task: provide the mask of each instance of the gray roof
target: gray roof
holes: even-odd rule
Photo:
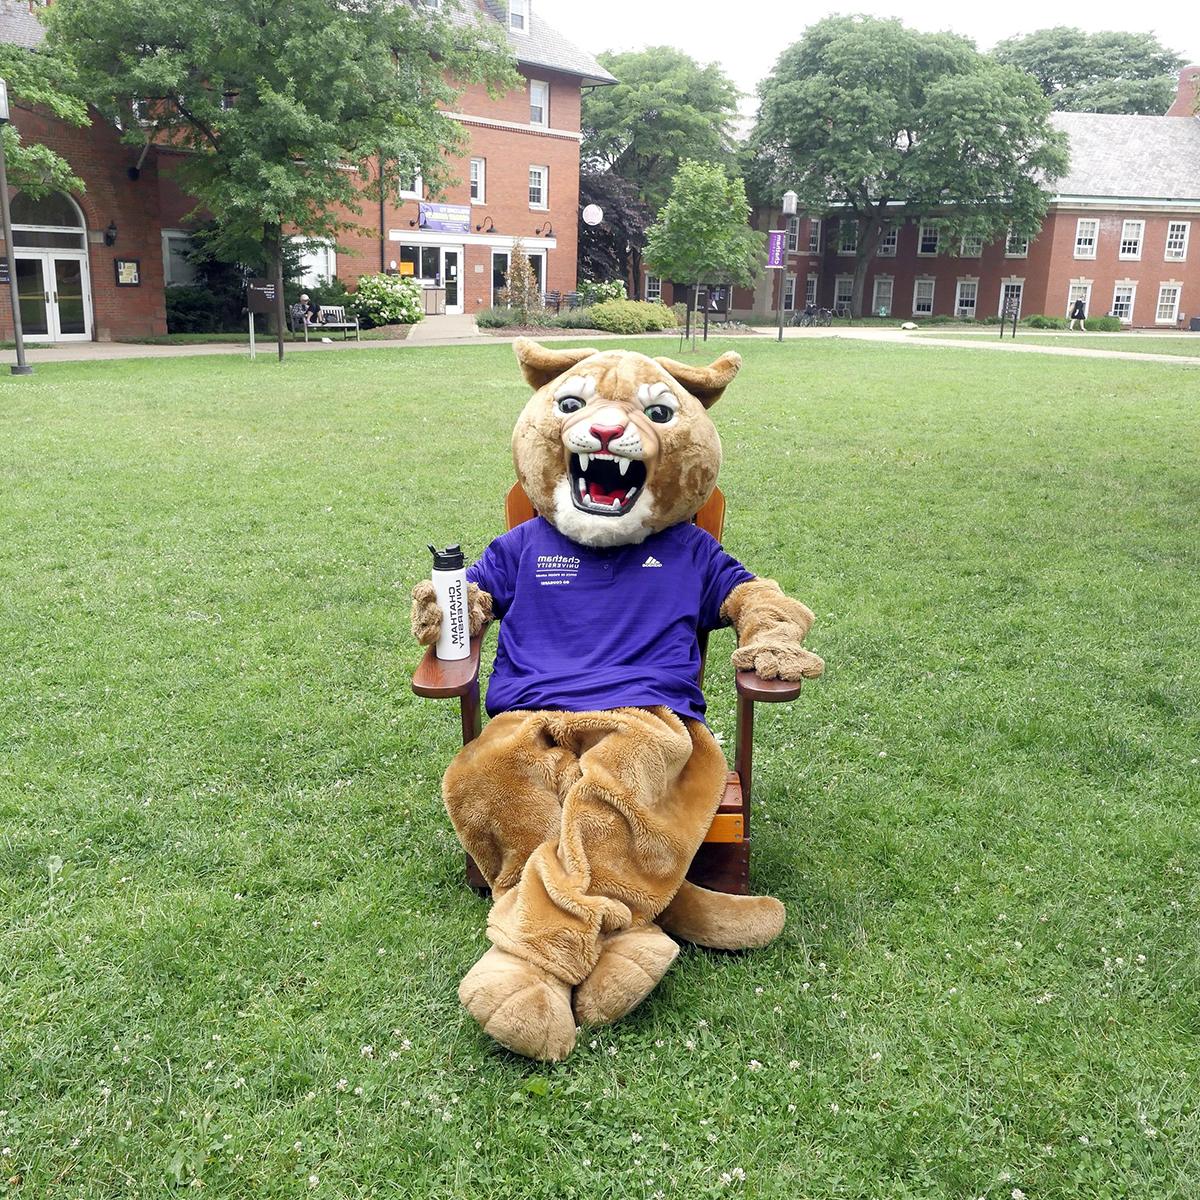
[[[490,16],[504,27],[510,47],[519,64],[550,69],[579,76],[583,86],[613,84],[617,81],[596,59],[592,54],[577,47],[544,21],[537,11],[537,0],[531,0],[527,32],[518,32],[510,29],[506,18],[507,4],[494,0],[485,0],[484,6]]]
[[[1056,183],[1056,190],[1059,197],[1116,197],[1149,200],[1200,200],[1200,118],[1057,112],[1051,114],[1052,125],[1069,136],[1071,164],[1066,175]]]
[[[0,0],[0,43],[32,48],[40,47],[45,37],[45,29],[30,5],[29,0]]]

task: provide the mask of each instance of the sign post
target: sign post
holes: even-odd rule
[[[32,375],[33,369],[26,361],[18,282],[16,274],[9,204],[9,193],[3,144],[0,140],[0,216],[5,244],[5,272],[10,289],[14,337],[17,362],[10,368],[12,375]],[[0,79],[0,128],[10,120],[10,113],[5,79]]]
[[[767,268],[780,271],[778,278],[777,321],[777,342],[783,342],[783,314],[784,294],[786,286],[786,230],[770,230],[768,234],[768,251]],[[798,195],[790,189],[782,198],[782,213],[785,218],[791,218],[797,214]]]
[[[271,314],[276,308],[276,285],[269,280],[261,278],[249,279],[247,286],[247,308],[249,328],[250,354],[252,362],[256,356],[254,318],[257,313]]]

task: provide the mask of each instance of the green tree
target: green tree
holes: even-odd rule
[[[944,232],[943,244],[955,244],[964,233],[991,240],[1007,232],[1032,237],[1040,227],[1050,197],[1047,188],[1067,169],[1065,139],[1049,126],[1049,103],[1029,76],[978,53],[971,42],[952,33],[925,34],[904,27],[899,21],[862,17],[831,17],[812,25],[801,40],[784,51],[770,76],[760,86],[761,106],[750,144],[760,163],[760,184],[776,196],[789,187],[797,192],[802,209],[819,214],[835,210],[856,224],[858,236],[852,309],[861,315],[867,270],[885,228],[901,213],[937,220]]]
[[[659,46],[626,53],[606,52],[599,56],[600,63],[620,81],[613,86],[594,89],[583,96],[581,160],[586,174],[592,177],[592,191],[612,193],[627,218],[637,215],[629,201],[634,198],[654,216],[667,200],[676,173],[684,159],[729,164],[733,161],[739,91],[717,64],[702,65],[677,49]],[[636,296],[642,256],[643,224],[626,242],[631,248],[620,256],[628,263],[630,294]],[[585,261],[593,257],[593,245],[607,238],[605,228],[580,225],[580,252]],[[629,186],[604,183],[602,176],[614,176]],[[606,252],[597,245],[594,256],[603,257]]]
[[[748,226],[751,210],[742,178],[728,178],[724,166],[685,160],[676,174],[669,198],[654,225],[650,226],[645,253],[646,264],[660,277],[690,284],[750,285],[764,260],[765,235]]]
[[[510,252],[508,269],[505,275],[505,285],[497,295],[500,304],[513,310],[517,325],[529,324],[529,313],[541,311],[543,307],[541,291],[531,262],[521,239],[515,238]]]
[[[89,118],[86,105],[74,93],[74,78],[69,66],[52,54],[9,44],[0,45],[0,76],[7,84],[11,111],[21,107],[38,109],[64,122],[78,126],[87,125]],[[52,190],[82,192],[85,186],[65,159],[43,144],[24,141],[11,120],[2,130],[8,179],[11,186],[36,197]]]
[[[1104,32],[1088,33],[1080,29],[1060,26],[1002,40],[992,52],[997,61],[1023,69],[1034,77],[1057,111],[1070,111],[1162,115],[1170,105],[1175,95],[1177,76],[1185,61],[1148,33]]]
[[[215,221],[213,253],[269,270],[277,285],[280,358],[283,354],[283,248],[286,237],[331,238],[357,224],[337,214],[340,207],[357,214],[364,197],[398,196],[402,180],[418,169],[434,194],[454,175],[446,154],[462,146],[463,132],[441,109],[454,107],[458,82],[486,79],[492,86],[516,81],[499,26],[473,9],[446,2],[438,9],[383,0],[220,0],[57,0],[46,16],[49,45],[76,68],[80,96],[122,127],[133,145],[162,140],[188,152],[179,157],[178,182]]]

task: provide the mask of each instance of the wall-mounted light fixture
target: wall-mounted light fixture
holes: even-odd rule
[[[118,229],[115,221],[111,221],[104,232],[104,244],[111,247],[116,243],[118,236]]]
[[[547,218],[541,225],[534,230],[534,235],[548,237],[553,236],[552,222]]]
[[[494,222],[490,215],[484,217],[482,223],[475,226],[476,232],[483,232],[490,233],[495,232]]]

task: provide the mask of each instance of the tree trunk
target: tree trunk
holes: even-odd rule
[[[855,265],[851,305],[852,316],[862,318],[863,313],[866,279],[869,268],[881,238],[884,220],[876,213],[871,215],[861,215],[858,219],[858,244]]]
[[[274,242],[274,252],[273,271],[276,293],[276,313],[278,356],[279,363],[283,363],[286,322],[286,311],[283,282],[283,269],[282,236],[281,228],[277,227]]]

